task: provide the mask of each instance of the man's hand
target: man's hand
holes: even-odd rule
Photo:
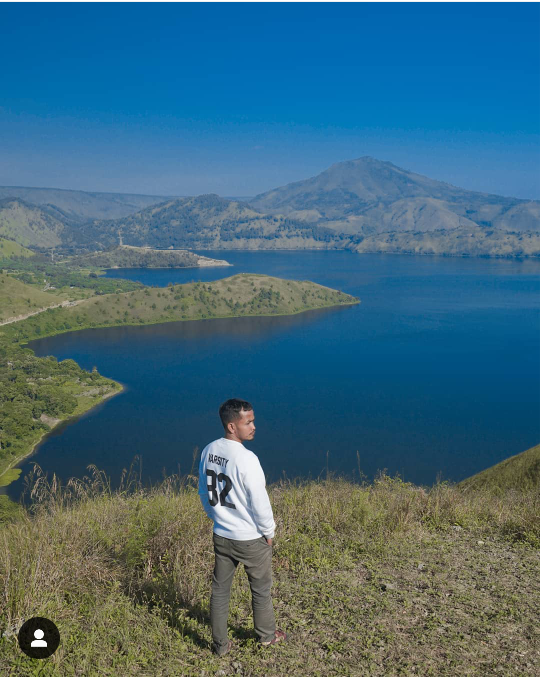
[[[273,538],[270,538],[265,536],[266,539],[269,545],[272,546],[273,544]]]

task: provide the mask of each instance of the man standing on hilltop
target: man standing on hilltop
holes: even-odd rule
[[[215,559],[210,606],[212,633],[212,650],[221,657],[231,649],[232,641],[228,641],[227,625],[231,585],[238,562],[242,563],[247,573],[252,595],[252,605],[255,631],[262,645],[267,646],[287,638],[286,632],[276,629],[274,613],[270,592],[272,583],[272,548],[275,526],[272,509],[266,489],[265,477],[257,455],[245,448],[243,442],[254,438],[255,431],[253,406],[241,399],[229,399],[220,406],[219,413],[225,432],[225,436],[207,445],[202,451],[199,469],[199,495],[206,514],[214,521],[213,536]]]

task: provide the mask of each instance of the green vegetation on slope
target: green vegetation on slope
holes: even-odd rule
[[[17,242],[25,247],[32,246],[40,248],[56,247],[62,243],[61,236],[66,225],[64,220],[54,213],[54,209],[38,207],[17,198],[7,198],[0,201],[0,237],[6,237]]]
[[[88,222],[72,233],[74,241],[85,247],[105,249],[116,244],[121,233],[124,242],[134,245],[150,245],[154,247],[186,247],[205,249],[269,249],[335,248],[341,236],[328,228],[289,219],[281,215],[269,216],[258,212],[245,203],[228,200],[213,194],[166,201],[121,219]]]
[[[67,261],[72,266],[87,267],[91,266],[101,268],[168,268],[198,267],[202,265],[231,265],[224,261],[220,261],[205,257],[186,250],[158,250],[145,247],[137,247],[125,245],[121,245],[107,250],[73,257]]]
[[[14,241],[0,237],[0,268],[1,266],[1,259],[5,258],[22,257],[26,258],[31,257],[35,255],[32,251],[26,248]]]
[[[121,386],[114,381],[105,378],[96,372],[90,373],[82,369],[72,360],[57,361],[55,357],[37,358],[30,349],[24,349],[0,340],[0,486],[4,486],[18,478],[20,471],[10,468],[30,452],[38,441],[61,420],[82,413],[99,403],[103,398],[121,390]]]
[[[54,420],[81,413],[111,393],[120,389],[119,385],[95,373],[89,374],[69,359],[58,364],[54,358],[36,358],[30,350],[22,350],[18,345],[34,338],[85,328],[143,324],[222,317],[292,314],[310,309],[359,303],[355,297],[309,282],[288,281],[261,275],[241,274],[207,284],[195,283],[158,288],[143,288],[133,292],[95,296],[80,301],[75,305],[47,309],[24,320],[0,327],[0,383],[2,387],[0,398],[0,470],[5,484],[17,478],[19,473],[8,468],[29,453],[43,434],[58,422]],[[37,303],[35,295],[40,294],[47,299],[52,297],[2,273],[0,277],[0,291],[6,289],[5,299],[0,295],[0,302],[8,303],[8,296],[18,289],[24,300],[30,294],[31,303]]]
[[[332,478],[319,482],[281,482],[268,487],[277,526],[273,549],[273,602],[278,626],[290,634],[288,641],[265,650],[258,645],[253,628],[249,584],[241,566],[232,583],[229,627],[234,649],[222,659],[210,653],[209,605],[213,566],[212,525],[201,507],[195,480],[182,483],[171,479],[150,491],[126,483],[116,492],[110,491],[104,478],[97,472],[92,480],[71,482],[68,492],[55,491],[39,475],[34,486],[35,514],[23,513],[17,521],[0,529],[0,672],[23,676],[41,675],[195,675],[234,674],[270,676],[293,675],[431,675],[442,677],[461,675],[535,675],[538,663],[539,556],[540,532],[537,516],[537,497],[524,491],[500,499],[480,490],[465,493],[444,482],[426,490],[383,475],[367,486]],[[58,624],[62,641],[54,656],[38,664],[18,650],[16,634],[23,620],[36,614],[51,618]]]
[[[63,300],[50,293],[44,292],[32,286],[26,284],[4,273],[0,268],[0,322],[36,311],[57,304]]]
[[[466,490],[486,489],[502,496],[510,490],[538,490],[540,486],[540,445],[537,445],[521,453],[508,458],[493,466],[462,481],[459,486]]]
[[[135,281],[113,278],[98,277],[99,269],[84,269],[70,264],[69,260],[53,263],[43,255],[38,255],[30,260],[0,260],[0,268],[6,270],[14,277],[28,285],[32,285],[41,290],[46,287],[49,293],[69,299],[84,298],[94,294],[98,295],[142,289],[143,285]]]
[[[292,314],[310,309],[360,303],[355,297],[308,281],[289,281],[263,275],[241,274],[208,283],[201,282],[170,286],[166,288],[146,288],[133,292],[89,298],[72,307],[56,308],[3,328],[7,336],[18,341],[27,341],[33,338],[86,328],[160,323],[172,321],[260,315],[277,315]]]

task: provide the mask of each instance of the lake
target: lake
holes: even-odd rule
[[[100,373],[124,383],[126,391],[49,435],[23,465],[23,478],[35,461],[50,475],[54,472],[65,482],[71,476],[83,477],[92,462],[115,482],[137,454],[142,458],[142,479],[155,482],[165,474],[190,472],[194,450],[223,435],[217,408],[228,397],[244,398],[253,403],[257,433],[248,446],[258,455],[269,482],[286,477],[324,477],[328,470],[358,480],[357,451],[362,473],[371,481],[380,468],[417,484],[430,485],[437,480],[460,480],[540,442],[540,261],[372,254],[360,255],[344,251],[264,252],[200,251],[204,255],[229,260],[234,268],[111,270],[107,274],[161,286],[197,280],[209,281],[242,272],[260,273],[291,279],[310,280],[358,296],[362,304],[280,317],[215,319],[157,325],[86,330],[38,340],[30,344],[38,356],[53,354],[60,360],[71,357],[87,370],[96,365]],[[6,489],[13,498],[19,497],[23,483],[21,478]]]

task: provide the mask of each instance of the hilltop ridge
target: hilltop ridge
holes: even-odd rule
[[[100,208],[100,194],[74,194],[39,207],[27,202],[35,193],[21,191],[16,205],[0,202],[0,233],[25,246],[40,248],[60,247],[67,253],[81,253],[109,248],[121,242],[134,246],[215,249],[347,249],[358,253],[377,252],[457,256],[540,256],[540,202],[468,190],[409,171],[390,162],[366,156],[336,163],[315,176],[266,191],[247,201],[210,194],[188,197],[165,197],[108,195]]]

